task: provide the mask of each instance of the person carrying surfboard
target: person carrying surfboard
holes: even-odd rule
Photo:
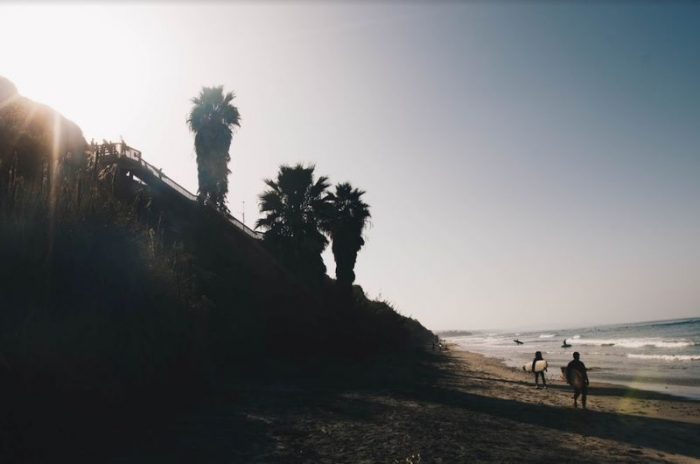
[[[538,371],[536,368],[537,361],[543,361],[543,357],[541,352],[537,351],[533,360],[532,365],[532,369],[531,369],[535,376],[535,386],[540,389],[538,381],[539,377],[541,376],[543,386],[546,390],[547,387],[544,372],[546,371],[546,367],[543,369]]]
[[[583,409],[586,409],[587,392],[589,383],[589,380],[587,374],[587,369],[583,362],[580,361],[580,354],[577,352],[573,352],[573,360],[567,365],[566,372],[566,377],[567,381],[574,389],[574,408],[578,407],[577,401],[579,396],[581,396]]]

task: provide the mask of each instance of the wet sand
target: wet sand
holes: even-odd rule
[[[551,382],[547,391],[534,389],[530,375],[504,366],[499,361],[470,353],[450,351],[350,365],[340,363],[313,369],[322,375],[297,375],[295,380],[269,379],[252,383],[244,378],[190,404],[162,408],[160,413],[147,416],[142,410],[125,413],[121,420],[88,423],[89,429],[79,433],[51,429],[54,443],[44,443],[43,453],[33,453],[28,461],[45,462],[45,457],[56,463],[69,456],[72,462],[157,463],[161,462],[256,463],[381,463],[566,462],[700,462],[700,402],[598,383],[592,378],[588,411],[573,409],[570,389],[561,382]]]
[[[499,383],[510,383],[510,388],[499,388],[495,385],[486,385],[489,396],[517,400],[529,403],[544,404],[566,408],[573,406],[572,390],[561,376],[560,367],[551,366],[547,371],[547,389],[535,389],[534,384],[534,376],[517,369],[505,366],[501,361],[475,353],[459,351],[452,347],[453,351],[449,356],[464,363],[456,369],[465,369],[465,374],[471,381],[480,380],[487,383],[491,379]],[[589,373],[591,380],[589,389],[588,408],[592,411],[677,421],[700,425],[700,402],[653,391],[641,390],[620,385],[595,381],[595,371]],[[474,377],[478,369],[481,375]]]

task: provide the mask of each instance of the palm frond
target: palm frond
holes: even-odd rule
[[[219,209],[227,210],[225,203],[228,190],[228,180],[230,156],[229,151],[232,139],[232,126],[240,126],[240,115],[238,109],[231,103],[235,96],[232,92],[224,93],[222,85],[212,87],[203,87],[198,95],[191,100],[193,105],[188,116],[187,121],[190,130],[195,133],[195,149],[197,156],[199,187],[200,196],[205,200],[211,200]]]

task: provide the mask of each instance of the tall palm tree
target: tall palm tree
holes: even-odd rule
[[[230,159],[229,150],[232,139],[232,126],[240,126],[240,115],[238,109],[231,103],[235,96],[232,92],[224,93],[222,85],[213,87],[203,87],[198,96],[192,99],[193,105],[187,120],[190,130],[195,133],[195,147],[197,158],[200,201],[212,204],[221,210],[228,211],[225,202],[228,191],[228,176],[230,172],[228,165]]]
[[[346,289],[350,289],[355,279],[354,269],[358,252],[365,243],[362,234],[370,219],[369,205],[362,201],[362,197],[366,192],[354,188],[348,183],[336,184],[335,193],[330,193],[325,197],[329,205],[323,221],[323,228],[330,236],[332,240],[332,250],[336,264],[336,281],[339,286]]]
[[[305,167],[299,164],[293,167],[281,165],[276,180],[267,179],[263,182],[270,188],[260,195],[260,210],[263,215],[257,222],[256,227],[264,229],[264,242],[281,260],[287,266],[312,282],[319,282],[326,271],[321,254],[329,242],[320,230],[321,219],[327,206],[324,194],[329,185],[327,177],[322,176],[314,180],[314,166]]]

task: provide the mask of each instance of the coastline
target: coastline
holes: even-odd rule
[[[572,353],[578,351],[590,374],[596,381],[692,399],[700,400],[700,317],[657,321],[634,322],[553,330],[544,329],[515,332],[502,331],[442,332],[438,334],[448,343],[455,343],[459,349],[478,353],[490,357],[503,360],[504,365],[518,369],[531,362],[536,351],[541,351],[549,364],[548,376],[559,378],[559,368],[567,365],[572,359]]]
[[[595,372],[591,372],[588,399],[588,409],[597,411],[700,424],[700,400],[662,392],[613,383],[596,381]],[[513,398],[517,396],[519,401],[543,403],[572,409],[572,389],[558,374],[559,368],[555,366],[556,374],[551,372],[547,379],[548,389],[536,390],[532,375],[505,364],[503,360],[464,350],[453,343],[448,344],[450,352],[470,366],[478,366],[484,373],[502,381],[512,382],[532,390],[505,391],[501,389],[491,389],[489,393],[498,397]]]

